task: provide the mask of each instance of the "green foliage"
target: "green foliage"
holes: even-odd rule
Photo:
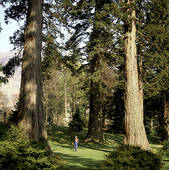
[[[8,121],[8,122],[16,124],[18,123],[18,111],[16,110],[11,110],[13,111],[9,114]]]
[[[3,71],[3,72],[7,78],[9,78],[13,76],[15,72],[15,68],[19,66],[20,66],[21,60],[17,54],[15,54],[15,56],[9,59],[9,60],[5,66],[4,65],[2,69]]]
[[[168,11],[169,9],[169,2],[164,0],[152,0],[152,1],[145,3],[146,20],[145,23],[146,23],[144,29],[143,28],[139,31],[144,31],[142,36],[144,43],[148,40],[148,45],[144,44],[143,54],[142,54],[145,60],[144,61],[144,73],[145,94],[149,96],[156,95],[160,95],[158,94],[162,91],[168,91],[169,70],[168,66],[169,52],[168,53],[169,49],[168,41],[169,33],[168,29],[169,19],[168,21],[169,15]]]
[[[112,152],[107,156],[103,166],[102,165],[102,169],[106,170],[114,170],[112,169],[119,170],[135,169],[140,170],[149,170],[153,169],[154,170],[158,170],[160,169],[162,164],[160,156],[149,151],[141,150],[141,148],[127,145],[121,145]]]
[[[7,136],[7,140],[4,141],[0,143],[0,169],[50,169],[57,169],[59,166],[56,157],[52,156],[51,155],[50,151],[46,148],[46,144],[42,143],[38,144],[35,142],[31,142],[26,138],[21,130],[14,126],[11,126],[10,130],[8,132]]]
[[[111,116],[112,123],[111,128],[112,126],[112,131],[115,133],[124,133],[125,126],[124,115],[125,115],[124,112],[124,90],[123,90],[119,88],[117,88],[114,93],[113,99],[114,101],[112,102],[115,102],[109,106],[110,107],[112,108],[112,105],[114,104],[114,110],[112,110],[112,112],[110,116]]]
[[[19,100],[15,105],[14,107],[16,108],[10,112],[12,113],[10,113],[8,118],[8,122],[15,124],[19,123],[18,122],[18,111],[19,107],[18,109],[19,105]]]
[[[161,128],[159,124],[159,113],[161,112],[162,108],[162,98],[158,97],[159,96],[155,96],[153,97],[149,97],[144,99],[144,118],[146,133],[148,135],[156,135],[161,133],[162,131],[160,130]]]
[[[78,131],[76,132],[82,131],[84,124],[81,118],[80,114],[80,110],[77,106],[76,110],[75,114],[74,114],[72,119],[70,123],[69,124],[70,129],[73,131]]]
[[[9,125],[7,124],[1,123],[0,121],[0,140],[4,140],[4,139],[6,135],[7,130],[9,129]]]
[[[58,125],[64,124],[62,120],[64,115],[63,115],[65,111],[65,106],[66,102],[70,106],[70,108],[67,106],[68,113],[73,112],[74,108],[74,107],[78,102],[78,105],[82,106],[83,104],[83,110],[86,109],[87,104],[88,106],[88,102],[86,99],[86,92],[84,86],[83,86],[86,80],[86,74],[81,73],[81,74],[76,71],[76,76],[73,70],[77,70],[75,68],[71,68],[71,70],[67,68],[69,64],[67,62],[69,61],[66,61],[66,65],[62,60],[66,60],[58,51],[53,39],[49,33],[47,39],[46,47],[44,51],[44,56],[42,64],[43,76],[44,99],[44,106],[46,113],[48,116],[48,122],[52,123],[56,123]],[[74,67],[78,67],[79,63],[78,62],[71,65]]]

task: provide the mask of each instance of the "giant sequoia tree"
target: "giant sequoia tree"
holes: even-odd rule
[[[126,78],[125,85],[125,126],[126,132],[125,139],[125,143],[130,145],[139,146],[144,149],[149,149],[149,145],[146,134],[145,129],[143,122],[143,114],[142,89],[141,89],[138,71],[137,60],[136,36],[136,14],[135,9],[131,6],[136,2],[133,0],[128,0],[126,5],[128,6],[127,10],[127,14],[128,18],[125,23],[126,34],[125,35],[125,80]]]
[[[19,127],[23,129],[28,137],[31,139],[38,141],[39,137],[46,138],[47,138],[47,136],[45,124],[45,116],[43,111],[42,98],[42,89],[41,62],[42,30],[42,9],[43,1],[41,0],[29,0],[28,3],[28,8],[26,26],[24,33],[24,49],[22,63],[22,68],[21,89],[20,93],[19,112]]]

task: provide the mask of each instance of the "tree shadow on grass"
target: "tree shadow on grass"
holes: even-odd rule
[[[110,147],[112,148],[101,146],[103,147],[99,147],[97,144],[97,146],[93,144],[84,144],[86,145],[82,144],[79,144],[78,147],[78,149],[89,149],[97,151],[101,151],[107,153],[111,152],[115,147]],[[74,144],[70,145],[64,145],[60,144],[56,143],[58,144],[53,144],[53,147],[55,147],[55,145],[63,148],[64,150],[64,148],[69,149],[72,151],[74,151]]]
[[[148,135],[147,137],[150,144],[160,144],[160,137],[156,136]]]
[[[53,126],[49,126],[48,129],[48,136],[50,140],[61,144],[69,144],[73,141],[74,135],[74,134],[69,131],[68,127],[58,126],[57,126],[51,125]]]
[[[74,147],[74,136],[78,136],[79,140],[79,146],[85,148],[101,151],[105,152],[109,152],[113,150],[113,149],[117,144],[121,144],[123,141],[123,136],[121,135],[114,135],[106,133],[105,134],[105,138],[107,142],[102,144],[94,143],[86,143],[84,140],[85,134],[87,134],[87,130],[85,129],[81,132],[73,132],[67,127],[53,125],[48,127],[48,138],[53,142],[58,142],[56,143],[63,145],[63,144],[67,144],[70,146],[64,146],[65,147],[70,147],[70,148]]]
[[[85,143],[79,143],[79,148],[85,148],[94,150],[98,151],[107,152],[111,152],[113,149],[114,148],[112,144],[112,146],[108,146],[104,144],[99,144]]]
[[[93,159],[89,158],[81,158],[80,156],[76,156],[68,154],[65,154],[56,152],[54,153],[58,155],[58,156],[62,158],[68,162],[69,162],[68,164],[63,166],[63,167],[60,168],[60,170],[95,170],[100,169],[100,167],[103,162],[104,161],[97,161]],[[69,164],[70,163],[72,164]]]

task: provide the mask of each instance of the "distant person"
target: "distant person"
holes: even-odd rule
[[[79,140],[77,136],[75,136],[74,147],[75,145],[75,153],[77,151],[78,145]]]

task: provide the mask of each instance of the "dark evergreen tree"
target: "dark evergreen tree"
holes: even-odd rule
[[[140,50],[139,52],[143,59],[143,66],[144,70],[143,73],[146,98],[156,98],[160,99],[159,108],[163,108],[158,111],[159,113],[159,120],[160,120],[159,124],[160,134],[162,135],[161,139],[163,140],[168,139],[169,130],[168,119],[169,115],[168,108],[168,101],[167,97],[169,92],[168,84],[169,78],[169,54],[168,41],[169,33],[168,28],[169,22],[168,17],[169,19],[169,2],[160,0],[151,0],[142,4],[142,9],[144,12],[145,16],[141,18],[142,23],[142,27],[138,26],[139,30],[139,40],[141,41]]]
[[[119,88],[117,88],[117,89],[114,93],[114,106],[115,104],[114,114],[112,116],[112,131],[116,133],[124,133],[125,128],[125,124],[124,115],[125,117],[124,110],[124,90]]]
[[[112,17],[110,12],[112,8],[111,7],[111,1],[97,1],[93,0],[91,1],[80,1],[70,2],[66,4],[66,12],[70,15],[67,18],[69,22],[69,27],[73,29],[73,35],[67,43],[67,45],[71,50],[76,49],[76,53],[77,52],[81,54],[81,60],[85,60],[85,63],[83,63],[81,68],[85,68],[89,75],[90,87],[90,91],[89,96],[90,106],[89,127],[88,133],[86,137],[86,141],[104,141],[103,130],[102,132],[103,122],[103,110],[105,99],[105,91],[106,84],[104,84],[106,81],[104,76],[107,68],[112,69],[110,70],[115,70],[112,65],[113,61],[112,60],[114,43],[112,40],[113,34],[116,34],[112,31],[111,33],[112,23]]]
[[[81,117],[81,112],[78,106],[77,105],[75,113],[73,115],[72,119],[69,124],[69,126],[72,131],[78,132],[83,130],[84,124],[84,123]]]

